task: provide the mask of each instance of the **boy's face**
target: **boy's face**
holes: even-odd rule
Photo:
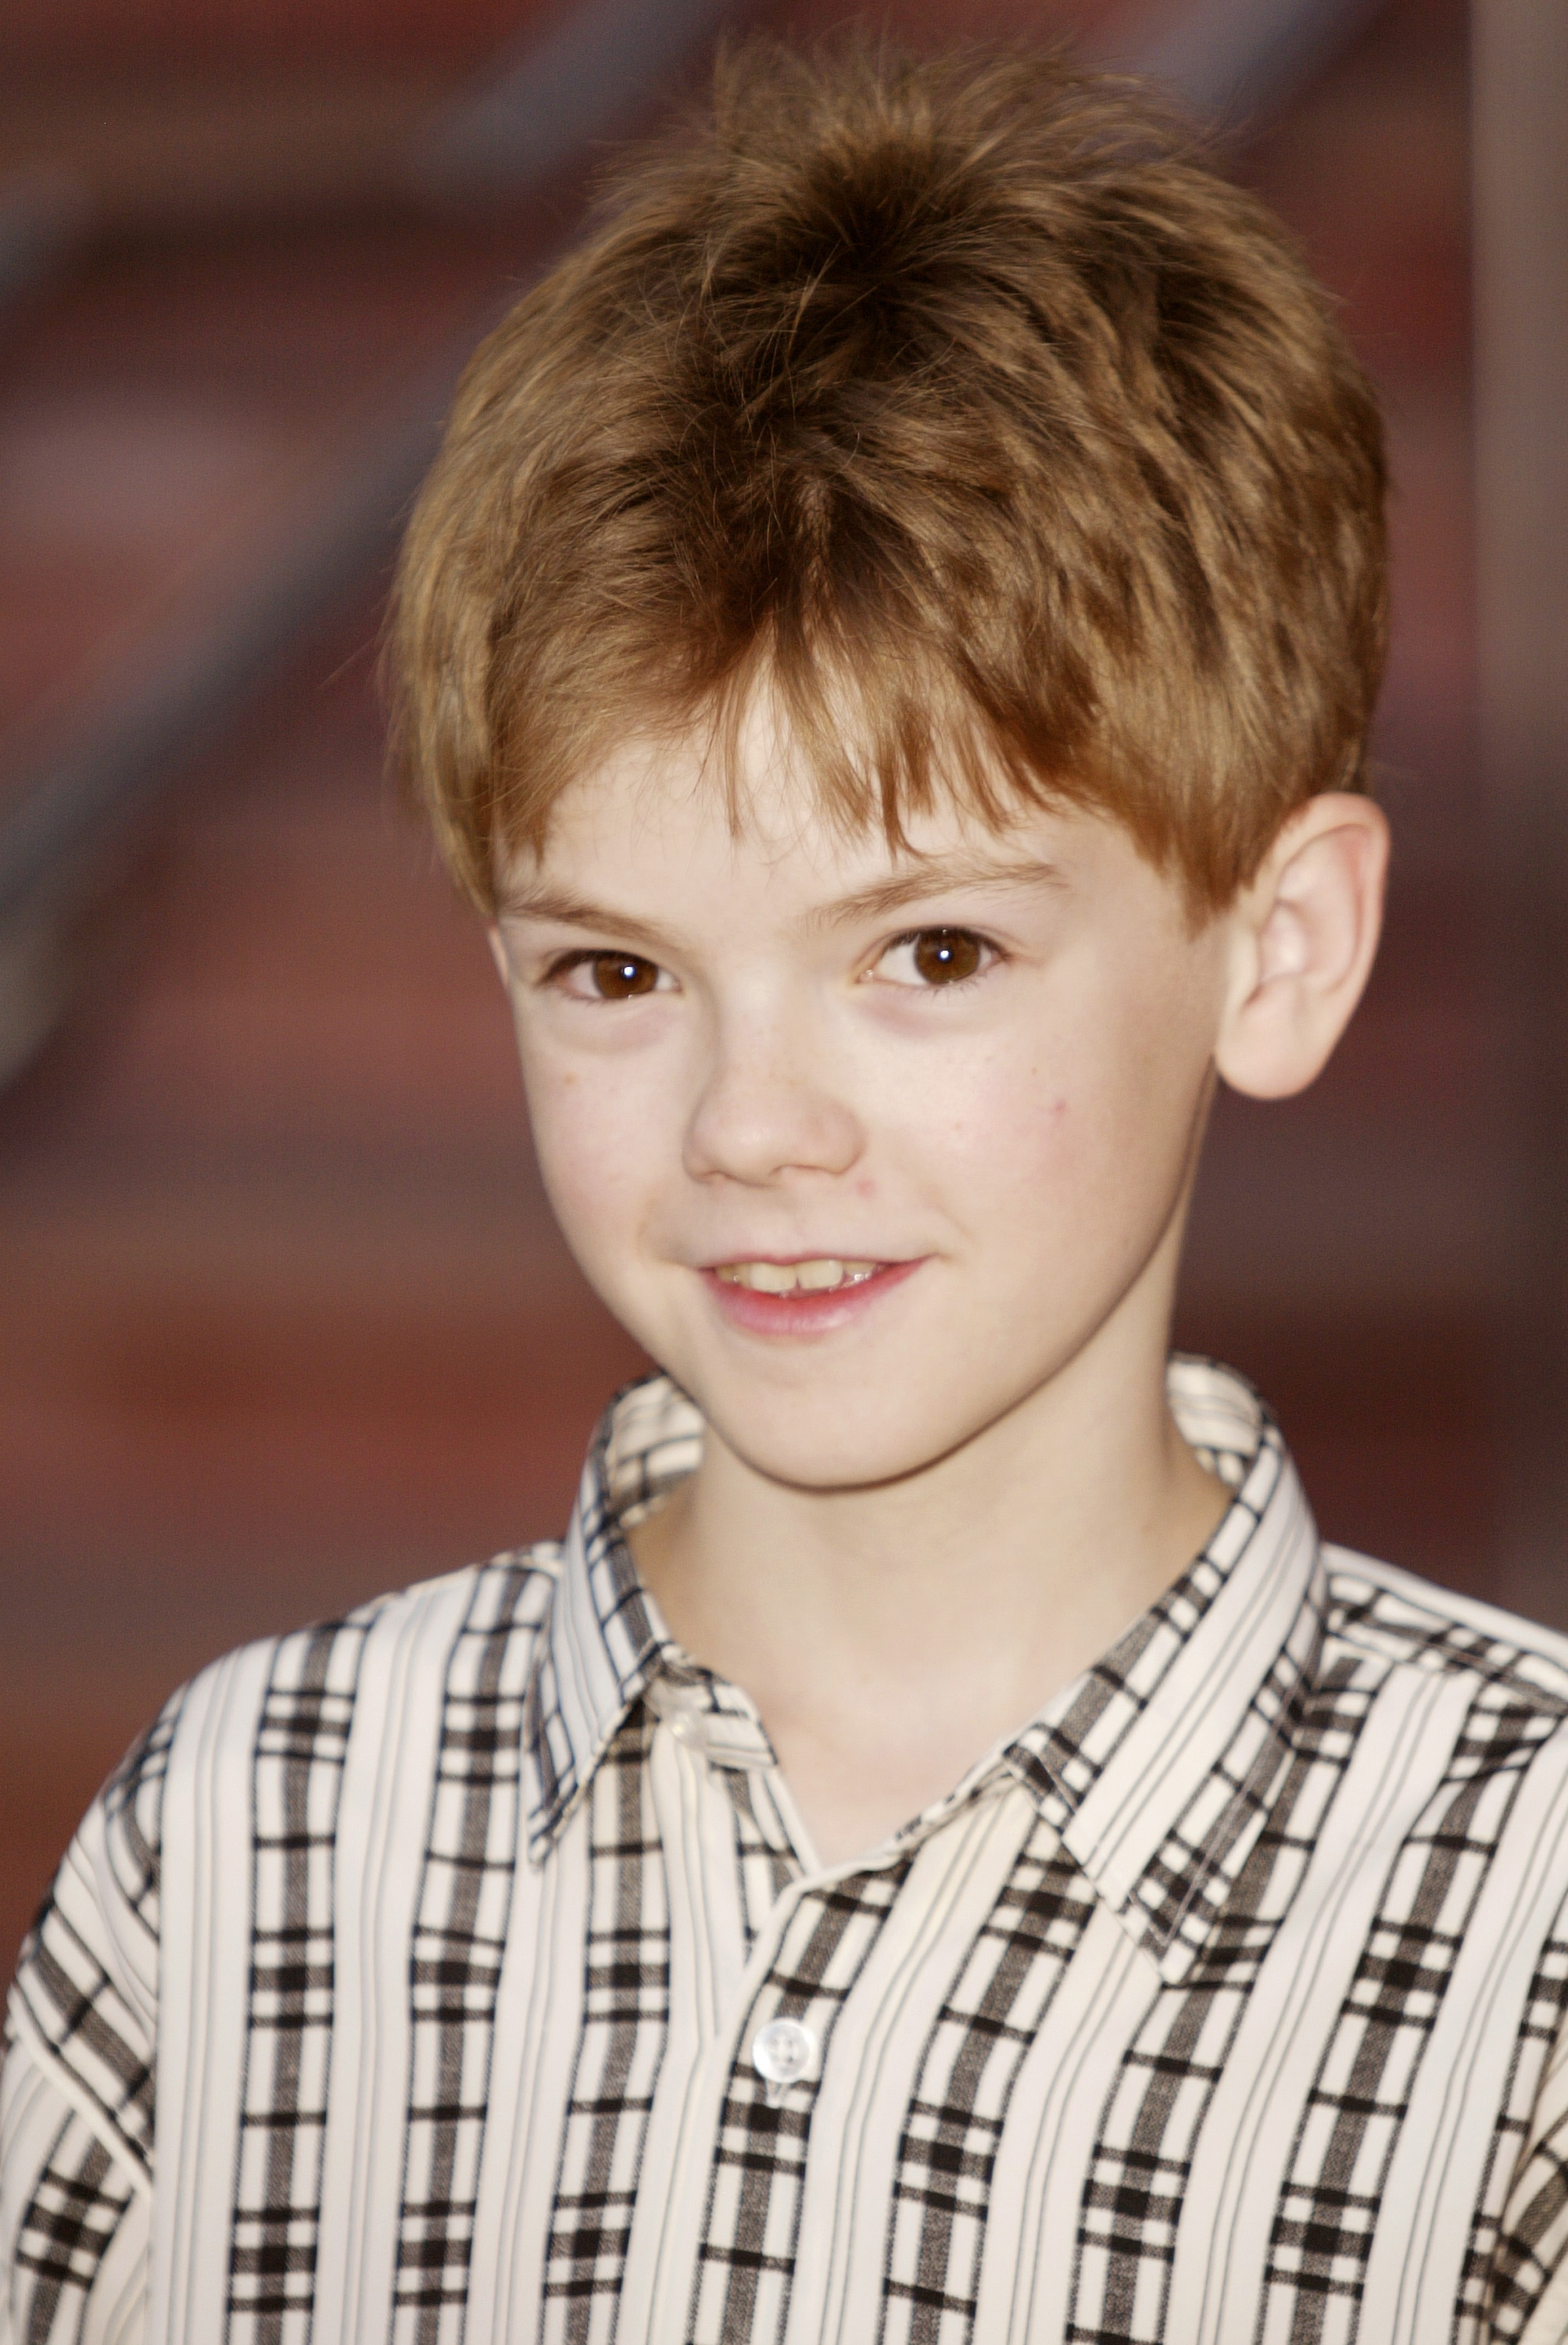
[[[696,753],[629,751],[564,797],[541,859],[520,858],[510,871],[499,930],[542,1174],[569,1244],[608,1307],[696,1401],[719,1438],[758,1472],[809,1488],[866,1485],[918,1471],[1039,1397],[1068,1362],[1146,1321],[1146,1348],[1162,1356],[1180,1217],[1204,1112],[1227,974],[1221,923],[1192,934],[1176,886],[1149,868],[1119,825],[1084,813],[1029,811],[1002,838],[949,811],[914,825],[911,853],[895,856],[879,833],[845,840],[824,827],[806,785],[758,726],[748,737],[748,818],[738,838]]]

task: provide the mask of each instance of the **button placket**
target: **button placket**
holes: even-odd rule
[[[683,1747],[698,1753],[705,1752],[708,1740],[708,1699],[701,1686],[676,1682],[662,1677],[656,1677],[646,1689],[644,1699],[654,1717],[667,1727],[673,1740]]]
[[[731,1711],[716,1702],[707,1688],[657,1678],[646,1689],[645,1700],[656,1718],[667,1728],[673,1741],[715,1767],[745,1771],[766,1771],[776,1765],[776,1757],[759,1723],[748,1712]]]

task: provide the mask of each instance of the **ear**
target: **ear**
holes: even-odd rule
[[[1284,825],[1256,877],[1223,917],[1230,925],[1229,979],[1215,1057],[1218,1073],[1235,1091],[1257,1098],[1288,1097],[1308,1087],[1326,1064],[1362,994],[1379,941],[1389,852],[1389,828],[1382,812],[1366,797],[1329,792],[1308,800]]]

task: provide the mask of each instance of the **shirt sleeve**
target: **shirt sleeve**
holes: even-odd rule
[[[179,1701],[176,1699],[96,1799],[64,1860],[45,1908],[23,1950],[6,2015],[6,2056],[0,2082],[0,2345],[136,2345],[143,2331],[153,2178],[158,1959],[158,1885],[163,1778]]]
[[[6,2284],[0,2303],[0,2345],[138,2345],[143,2334],[151,2195],[124,2161],[117,2159],[20,2044],[12,2041],[0,2084],[0,2262]]]
[[[1503,2211],[1494,2262],[1495,2280],[1491,2338],[1499,2341],[1519,2340],[1519,2345],[1568,2345],[1568,2025],[1566,2021],[1556,2036],[1532,2110],[1531,2123]]]

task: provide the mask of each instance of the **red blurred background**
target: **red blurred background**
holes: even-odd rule
[[[5,1965],[76,1816],[122,1746],[176,1682],[225,1646],[561,1527],[591,1419],[636,1358],[564,1258],[534,1181],[506,1022],[481,936],[386,784],[373,671],[384,544],[164,769],[9,981],[25,1027],[0,1106],[0,1964]],[[0,312],[0,793],[107,724],[312,524],[383,406],[569,227],[578,195],[575,165],[522,199],[437,209],[408,195],[408,142],[508,44],[570,13],[474,0],[11,0],[0,35],[0,183],[38,200],[54,249]],[[1499,1477],[1507,1468],[1498,1362],[1499,1009],[1484,914],[1486,803],[1479,775],[1471,553],[1467,21],[1458,0],[1390,0],[1232,126],[1233,163],[1298,230],[1388,401],[1395,471],[1396,640],[1378,748],[1399,845],[1388,943],[1359,1025],[1329,1075],[1302,1101],[1265,1111],[1222,1103],[1202,1182],[1179,1335],[1254,1374],[1278,1406],[1327,1533],[1479,1593],[1498,1586]],[[910,5],[877,15],[916,40],[1034,30],[1135,53],[1161,29],[1159,8]],[[767,21],[812,30],[844,13],[782,6]]]

